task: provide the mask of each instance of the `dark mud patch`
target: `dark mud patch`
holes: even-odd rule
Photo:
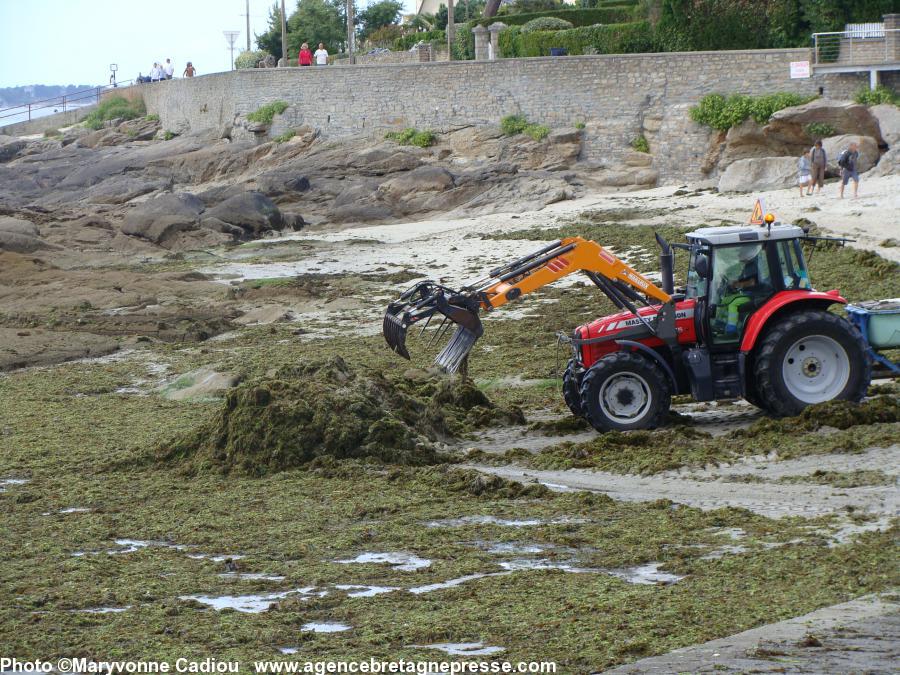
[[[217,467],[224,471],[259,475],[305,465],[316,460],[358,458],[403,465],[428,465],[447,461],[450,457],[439,449],[439,444],[486,424],[524,421],[520,410],[499,408],[469,381],[417,372],[416,377],[389,377],[380,372],[353,369],[337,356],[328,361],[282,368],[273,377],[250,381],[230,391],[220,411],[212,420],[186,436],[163,445],[156,452],[160,460],[185,460],[194,469]]]

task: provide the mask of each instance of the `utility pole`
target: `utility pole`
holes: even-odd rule
[[[454,10],[454,0],[447,0],[448,18],[447,29],[446,31],[448,43],[448,60],[453,60],[453,47],[455,39]]]
[[[351,65],[355,63],[354,48],[355,27],[354,6],[354,0],[346,0],[347,28],[347,43],[348,61]]]
[[[246,0],[245,10],[246,14],[246,51],[251,51],[250,25],[249,2],[250,0]]]
[[[285,0],[281,0],[281,24],[282,58],[286,68],[288,65],[288,57],[287,34],[286,28],[287,24],[286,19],[285,4]]]
[[[229,46],[230,52],[231,70],[234,70],[234,46],[236,39],[240,32],[238,31],[223,31],[223,33]]]

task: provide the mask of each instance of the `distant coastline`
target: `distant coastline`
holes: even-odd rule
[[[21,105],[52,98],[66,96],[98,85],[82,84],[80,85],[28,85],[0,88],[0,109]]]

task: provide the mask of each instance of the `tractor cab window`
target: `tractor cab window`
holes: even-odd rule
[[[785,240],[778,243],[777,248],[779,263],[783,286],[785,290],[791,290],[810,289],[809,277],[799,241],[795,240]]]
[[[730,343],[740,339],[746,319],[767,299],[773,294],[773,286],[765,247],[760,243],[719,247],[714,250],[712,275],[710,281],[710,298],[711,334],[714,343]]]
[[[687,280],[685,294],[685,298],[699,298],[707,296],[708,283],[707,279],[698,272],[697,267],[698,259],[703,258],[704,260],[702,264],[708,263],[708,250],[695,246],[691,251],[690,261],[687,276]]]

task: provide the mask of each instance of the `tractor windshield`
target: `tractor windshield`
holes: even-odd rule
[[[713,342],[731,342],[739,339],[746,319],[761,302],[769,298],[774,293],[765,245],[758,243],[717,247],[714,252],[709,302],[713,318],[712,327]]]

